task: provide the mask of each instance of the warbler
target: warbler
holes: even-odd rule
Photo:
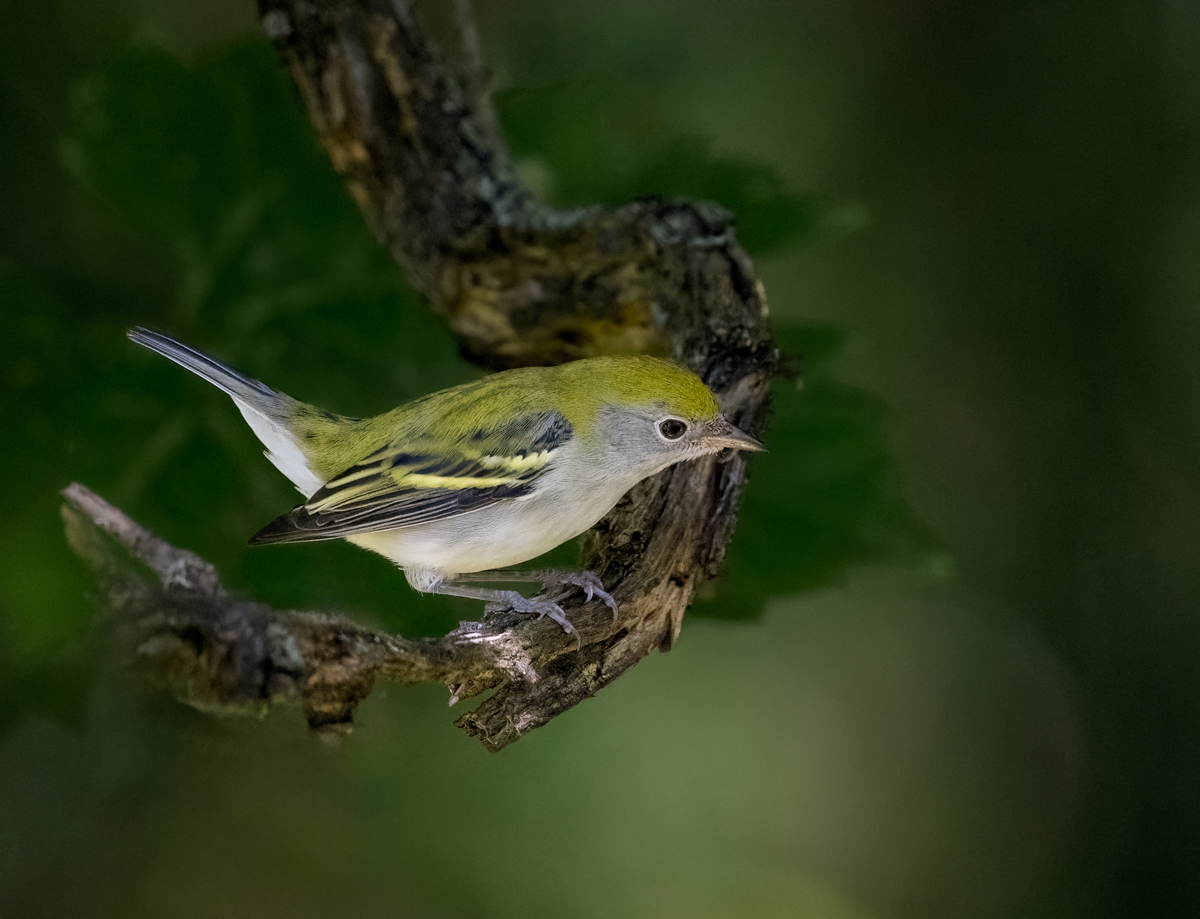
[[[266,449],[265,454],[307,500],[254,534],[250,545],[344,539],[383,555],[401,568],[416,591],[480,599],[495,607],[551,618],[569,632],[575,631],[558,603],[572,586],[604,601],[618,615],[615,601],[592,571],[497,571],[533,558],[593,527],[636,482],[673,464],[726,449],[763,450],[763,445],[728,422],[712,392],[695,374],[666,360],[637,355],[588,358],[556,366],[513,369],[428,395],[371,419],[357,419],[328,413],[287,396],[166,335],[137,327],[127,337],[190,370],[228,394]],[[544,594],[528,598],[517,592],[470,585],[495,581],[542,581]]]

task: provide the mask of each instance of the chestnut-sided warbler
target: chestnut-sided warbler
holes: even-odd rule
[[[254,534],[250,545],[344,539],[379,553],[400,567],[415,590],[479,599],[506,608],[553,618],[568,631],[575,631],[555,601],[566,595],[526,597],[516,592],[468,586],[470,582],[541,581],[545,588],[573,585],[605,601],[617,613],[615,603],[593,572],[503,572],[492,570],[529,560],[587,530],[602,518],[633,485],[675,463],[726,449],[763,450],[762,444],[733,426],[721,413],[715,396],[696,375],[666,360],[644,356],[595,357],[557,366],[509,370],[425,396],[372,419],[353,419],[324,412],[243,375],[211,357],[159,333],[140,328],[128,332],[129,338],[194,372],[228,394],[266,449],[265,455],[302,493],[307,501]]]

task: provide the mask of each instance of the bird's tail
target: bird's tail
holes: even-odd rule
[[[160,333],[139,327],[129,331],[126,336],[132,341],[164,356],[208,381],[238,401],[242,402],[266,415],[278,414],[287,398],[259,381],[249,378],[214,358]]]
[[[129,339],[175,362],[213,384],[231,397],[254,432],[267,449],[266,456],[307,497],[320,488],[324,481],[312,470],[310,460],[293,430],[304,406],[292,398],[242,374],[212,357],[160,333],[142,328],[136,328],[126,333]]]

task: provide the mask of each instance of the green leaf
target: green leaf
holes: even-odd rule
[[[803,355],[803,387],[780,383],[775,394],[774,415],[766,436],[767,453],[754,456],[738,527],[728,552],[725,572],[716,585],[715,593],[696,603],[696,614],[733,620],[756,617],[770,597],[818,589],[841,581],[852,567],[870,563],[944,565],[927,528],[916,518],[904,496],[901,480],[888,446],[887,408],[873,395],[838,380],[828,365],[840,346],[841,334],[828,327],[806,327],[781,331],[776,337],[784,351]]]
[[[238,340],[273,320],[312,310],[330,310],[365,297],[413,300],[393,261],[377,246],[318,144],[270,47],[257,43],[188,69],[159,49],[132,49],[77,88],[72,101],[73,130],[61,146],[61,161],[123,217],[174,253],[183,274],[173,318],[177,324],[196,324],[211,335],[218,322]]]
[[[62,536],[56,488],[67,483],[56,481],[72,450],[69,406],[80,394],[68,386],[75,355],[70,343],[61,341],[59,330],[68,319],[62,303],[35,281],[13,267],[0,263],[0,315],[5,316],[5,332],[0,338],[0,429],[3,433],[5,481],[4,516],[8,524],[0,529],[0,645],[8,642],[21,653],[38,653],[78,635],[88,618],[80,601],[85,581],[72,562]]]
[[[62,163],[121,218],[151,241],[177,271],[177,297],[132,321],[164,329],[299,398],[344,415],[368,416],[477,374],[459,358],[454,341],[413,291],[388,253],[376,242],[317,142],[295,92],[269,45],[265,41],[186,66],[159,49],[134,47],[83,83],[73,96],[71,131],[60,147]],[[107,488],[102,474],[87,482],[172,541],[192,548],[217,564],[229,585],[251,590],[275,604],[368,611],[406,633],[443,632],[454,619],[448,601],[416,597],[390,563],[349,546],[251,551],[245,538],[297,502],[297,495],[261,455],[261,447],[226,397],[176,367],[121,340],[120,330],[105,329],[122,364],[96,400],[109,420],[123,423],[122,468]]]
[[[831,225],[834,209],[813,196],[790,192],[779,175],[766,166],[714,154],[708,139],[671,133],[664,111],[652,100],[629,86],[574,83],[554,86],[514,89],[499,95],[497,104],[514,157],[525,167],[525,177],[552,205],[569,208],[601,204],[614,207],[649,196],[714,200],[733,212],[739,240],[750,255],[763,255],[805,240]]]

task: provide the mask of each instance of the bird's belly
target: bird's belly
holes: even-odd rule
[[[489,508],[457,517],[408,527],[349,537],[349,541],[383,555],[402,568],[432,570],[448,576],[515,565],[536,557],[579,534],[595,523],[608,508],[601,509],[593,516],[533,515],[529,513],[533,508],[503,506]]]

